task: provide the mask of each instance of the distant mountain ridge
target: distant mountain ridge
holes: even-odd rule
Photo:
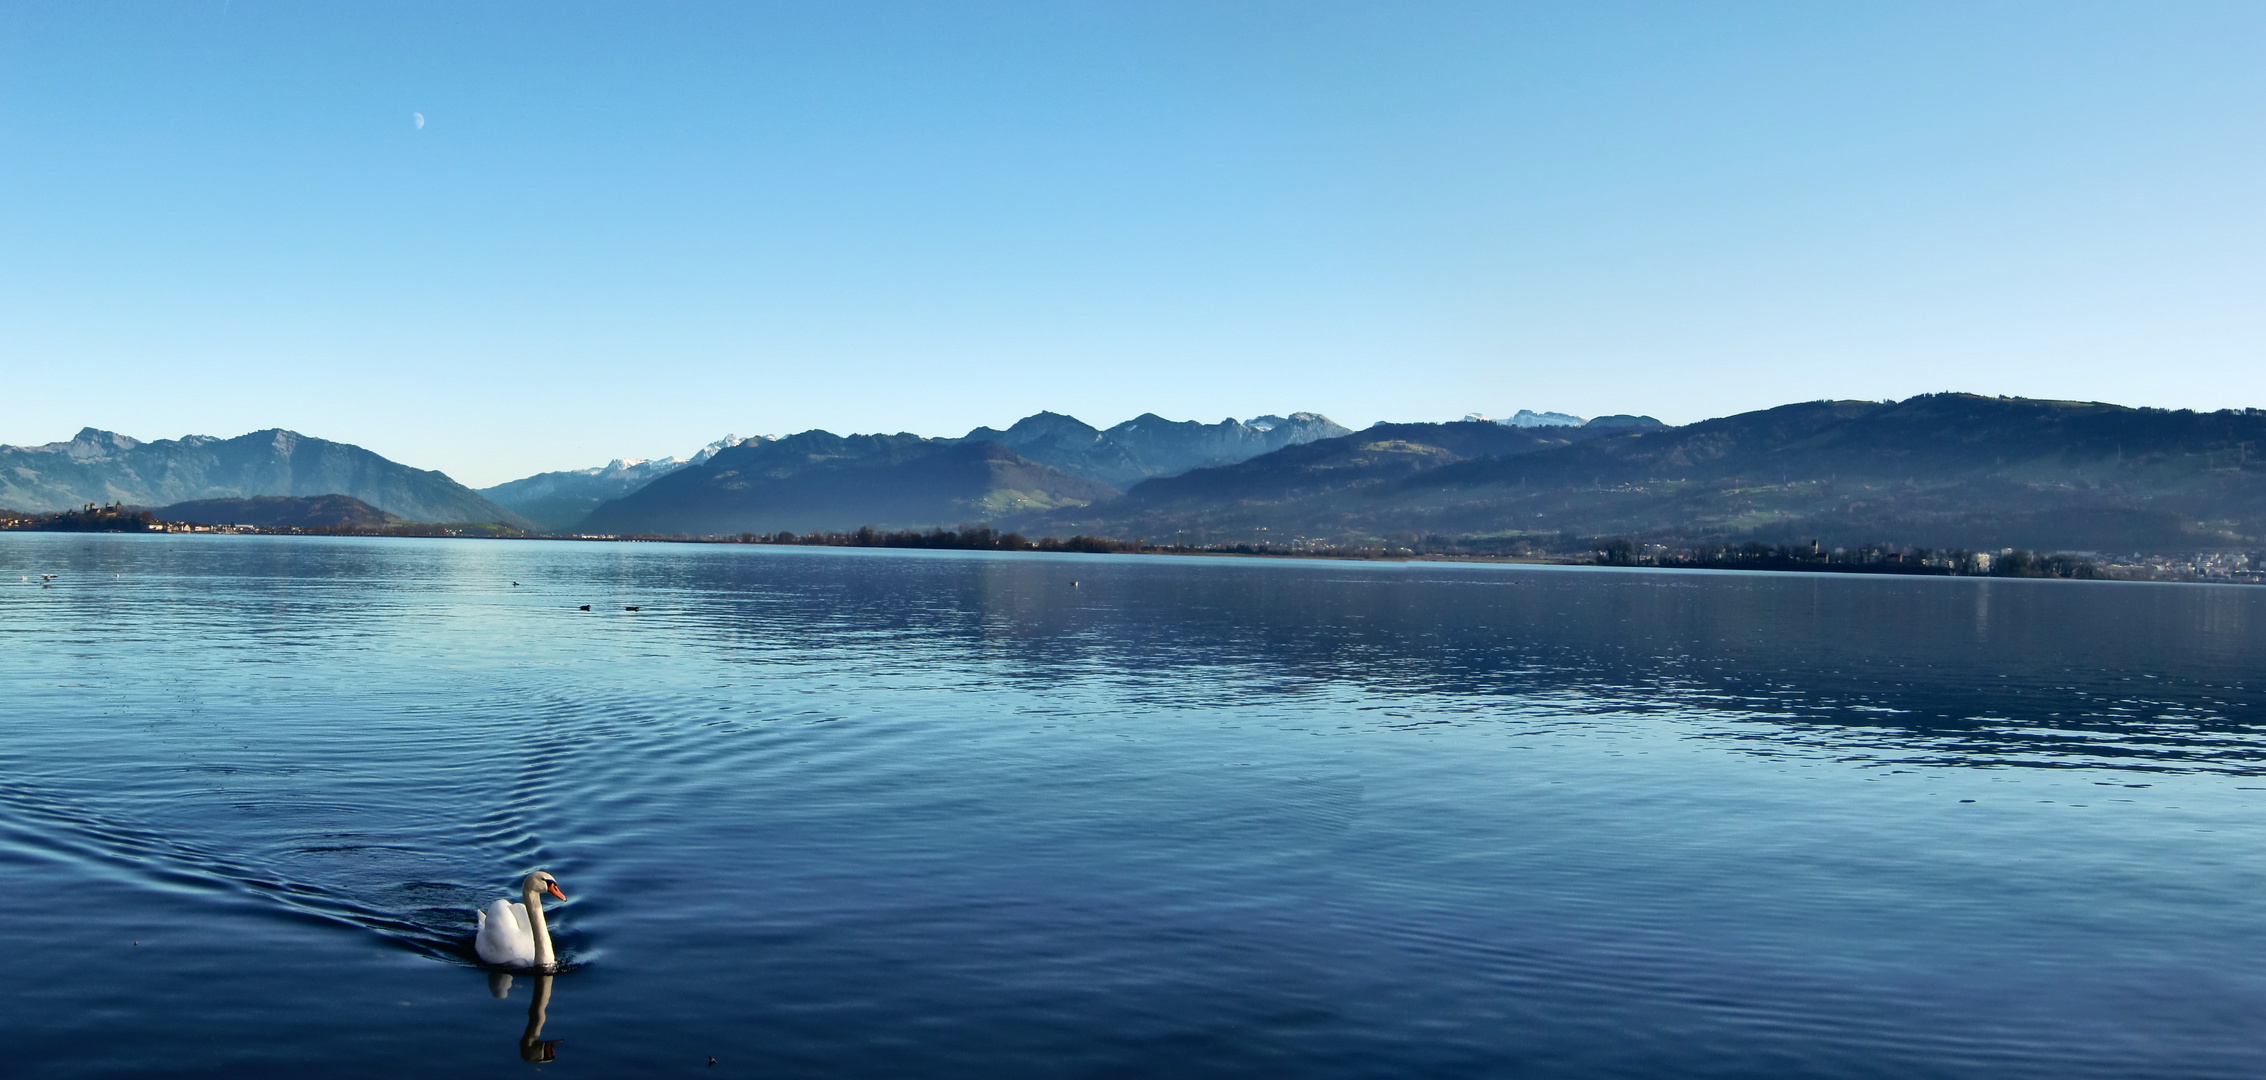
[[[1081,510],[1028,516],[1005,523],[1035,533],[1083,532],[1188,542],[1371,541],[1392,536],[1499,537],[1629,536],[1678,541],[1909,545],[2141,552],[2266,546],[2266,410],[2171,411],[2096,404],[1935,393],[1898,402],[1824,401],[1783,406],[1671,428],[1641,423],[1511,429],[1492,423],[1391,425],[1134,487],[1122,500]],[[1517,446],[1492,433],[1560,438]]]
[[[1559,545],[1615,536],[1697,546],[1745,543],[1955,547],[2141,553],[2212,550],[2266,551],[2266,410],[2191,411],[1944,393],[1902,401],[1811,401],[1671,427],[1645,416],[1605,415],[1579,423],[1388,423],[1349,433],[1316,413],[1205,424],[1142,416],[1104,431],[1054,412],[956,438],[808,431],[789,437],[718,441],[688,461],[620,462],[499,484],[517,497],[591,500],[593,489],[621,492],[589,507],[574,532],[691,535],[924,528],[982,522],[1030,536],[1094,536],[1168,543],[1408,544],[1425,537]],[[245,521],[266,496],[300,498],[309,522],[323,496],[416,523],[520,522],[513,512],[439,474],[394,463],[366,450],[274,429],[225,440],[199,436],[147,443],[90,427],[68,442],[0,448],[0,507],[33,513],[115,502]],[[1101,477],[1135,478],[1122,490]]]
[[[1475,412],[1466,415],[1463,419],[1469,421],[1486,421],[1513,427],[1579,427],[1586,423],[1585,418],[1561,412],[1539,412],[1528,409],[1520,409],[1510,417],[1497,419]]]
[[[1348,434],[1350,430],[1319,414],[1299,411],[1287,417],[1268,415],[1241,422],[1229,417],[1212,426],[1193,421],[1173,422],[1149,412],[1103,431],[1063,413],[1041,412],[1025,418],[1003,431],[986,427],[973,428],[963,440],[997,442],[1034,461],[1073,475],[1104,483],[1121,490],[1150,477],[1176,475],[1193,469],[1234,463],[1292,445]]]
[[[719,440],[687,462],[617,462],[604,468],[545,473],[482,490],[484,494],[551,531],[688,534],[955,524],[1003,513],[1086,504],[1116,497],[1122,485],[1197,468],[1230,463],[1348,431],[1321,414],[1306,412],[1206,423],[1168,421],[1150,412],[1102,431],[1064,414],[1040,411],[1002,430],[979,426],[958,439],[928,439],[912,434],[839,436],[818,429],[782,439]],[[726,453],[766,445],[753,453],[760,481],[713,459]],[[733,470],[729,480],[685,479],[643,494],[667,476],[705,471]],[[942,485],[931,498],[914,498],[911,477],[924,475]],[[1005,456],[982,450],[938,456],[947,445],[1000,448]],[[814,487],[822,474],[834,488],[822,491]]]
[[[706,445],[688,458],[640,459],[616,459],[601,467],[541,473],[479,490],[480,494],[528,520],[541,530],[557,532],[572,528],[603,502],[632,493],[653,480],[686,467],[704,463],[720,451],[743,441],[729,435]]]
[[[1468,459],[1528,454],[1570,446],[1612,432],[1612,427],[1549,425],[1518,427],[1479,419],[1442,423],[1377,424],[1360,432],[1303,443],[1238,463],[1147,480],[1113,502],[1065,511],[1026,513],[1010,524],[1041,533],[1085,532],[1116,537],[1176,537],[1195,542],[1208,541],[1216,530],[1233,539],[1263,538],[1288,511],[1315,503],[1332,504],[1354,492],[1399,481]],[[1330,530],[1318,525],[1305,525],[1300,535],[1325,535]]]
[[[721,450],[705,463],[674,471],[623,497],[600,505],[575,528],[583,533],[704,535],[852,529],[864,524],[890,528],[945,526],[990,519],[1021,511],[1084,503],[1116,496],[1115,488],[1034,462],[993,441],[931,439],[911,434],[842,436],[816,429],[774,440],[752,440]]]
[[[1695,423],[1665,432],[1624,432],[1551,454],[1459,463],[1412,480],[1380,500],[1374,510],[1412,527],[1463,531],[1529,522],[1581,532],[1851,545],[1868,542],[2107,551],[2175,551],[2266,543],[2266,410],[2224,410],[2212,413],[1948,393],[1891,402],[1829,401],[1802,403]]]
[[[363,448],[273,428],[228,439],[194,435],[175,440],[142,441],[89,427],[69,441],[35,446],[0,446],[0,505],[21,511],[52,512],[97,502],[161,507],[197,499],[346,494],[403,519],[422,522],[498,522],[519,526],[524,520],[440,472],[404,466]]]

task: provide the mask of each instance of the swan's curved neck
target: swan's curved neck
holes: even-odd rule
[[[542,904],[542,893],[530,884],[523,892],[523,898],[534,940],[536,968],[549,969],[555,965],[555,955]]]

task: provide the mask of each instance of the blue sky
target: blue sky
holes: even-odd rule
[[[717,436],[826,428],[956,434],[1051,407],[1104,426],[1146,411],[1195,420],[1314,408],[1353,425],[1532,409],[1649,413],[1673,423],[1820,396],[1884,398],[1947,389],[2201,408],[2266,405],[2266,5],[1268,3],[342,4],[204,0],[161,4],[0,4],[0,443],[48,442],[90,424],[148,438],[290,426],[484,485],[538,470],[687,451]]]

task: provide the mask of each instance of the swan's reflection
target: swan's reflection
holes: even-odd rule
[[[528,1011],[527,1024],[517,1044],[522,1061],[533,1063],[545,1063],[555,1060],[557,1044],[563,1040],[542,1040],[540,1036],[547,1019],[547,1007],[551,998],[554,977],[549,974],[535,974],[532,999]],[[488,977],[491,995],[500,999],[508,996],[514,981],[513,975],[492,971]]]

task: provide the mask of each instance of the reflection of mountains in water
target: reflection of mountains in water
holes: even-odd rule
[[[800,648],[825,650],[831,663],[901,665],[908,639],[939,655],[1009,655],[995,677],[1040,688],[1100,671],[1122,673],[1135,700],[1185,706],[1193,695],[1227,703],[1284,702],[1350,685],[1451,723],[1527,724],[1611,711],[1693,721],[1763,752],[1832,749],[1897,761],[2231,771],[2266,769],[2260,690],[2247,680],[2265,659],[2266,589],[1982,579],[1895,579],[1426,564],[1347,564],[1111,557],[1106,576],[1088,563],[1006,559],[869,560],[824,596],[786,589],[705,607],[694,640],[728,649],[766,648],[771,627],[795,626]]]
[[[602,600],[613,572],[647,601],[642,617],[601,622],[570,612],[513,614],[561,655],[626,665],[451,671],[412,652],[348,680],[338,697],[310,686],[253,722],[206,717],[161,737],[192,764],[117,775],[84,771],[107,759],[79,729],[22,724],[0,787],[0,831],[8,845],[279,917],[353,928],[422,954],[467,963],[474,911],[538,864],[570,874],[547,839],[563,829],[594,847],[796,766],[775,733],[866,709],[835,750],[862,755],[841,783],[905,768],[906,735],[969,707],[932,693],[976,686],[1019,692],[1018,707],[1131,716],[1216,710],[1283,728],[1449,724],[1577,735],[1590,724],[1658,724],[1673,736],[1730,743],[1757,754],[1824,756],[1896,763],[2256,774],[2266,770],[2257,672],[2266,658],[2266,591],[2219,587],[1119,557],[1028,557],[777,549],[609,548],[572,565],[578,589]],[[180,581],[237,580],[238,563],[277,550],[360,560],[333,569],[357,582],[409,580],[409,561],[486,553],[370,544],[210,549]],[[334,594],[302,589],[293,621],[406,644],[423,613],[366,584]],[[82,706],[137,718],[202,710],[150,682],[121,681],[118,697]],[[374,707],[358,696],[396,676],[414,685]],[[564,955],[590,957],[591,942],[558,925]],[[154,607],[176,613],[199,601],[185,591]],[[325,724],[296,724],[300,710],[336,711]],[[92,597],[73,610],[76,621],[103,617]]]

